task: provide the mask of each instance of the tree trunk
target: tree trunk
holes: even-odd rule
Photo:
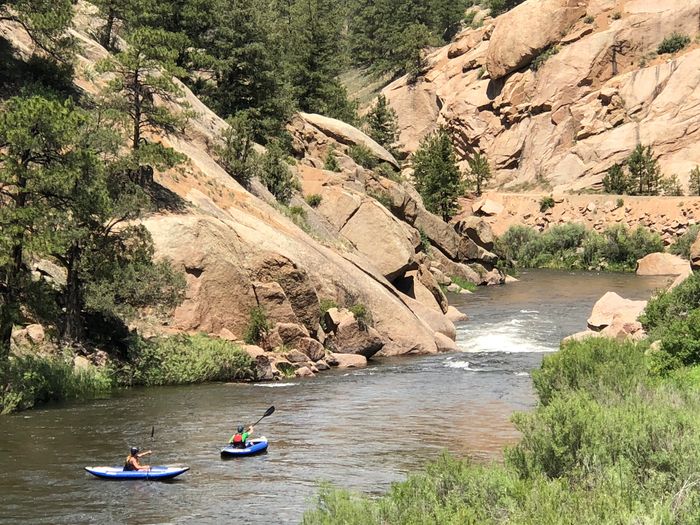
[[[105,25],[101,43],[104,48],[108,50],[112,50],[112,35],[115,16],[114,10],[110,8],[108,14]]]
[[[79,264],[81,255],[81,251],[78,244],[74,242],[69,251],[67,269],[67,278],[65,294],[65,316],[62,328],[61,338],[64,343],[71,344],[81,341],[83,337],[83,327],[82,318],[83,300],[82,285],[79,275]]]

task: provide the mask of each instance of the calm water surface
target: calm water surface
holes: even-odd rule
[[[329,372],[313,379],[254,385],[223,384],[131,390],[105,400],[56,405],[0,419],[0,523],[76,524],[81,523],[216,523],[242,521],[252,524],[298,522],[305,508],[310,507],[320,479],[367,493],[379,493],[446,449],[458,456],[471,456],[481,461],[498,460],[503,446],[519,437],[508,420],[513,411],[530,409],[534,403],[530,375],[546,352],[555,351],[561,338],[584,328],[593,303],[609,289],[634,300],[646,298],[668,280],[664,278],[643,278],[630,275],[533,271],[522,274],[518,283],[451,298],[452,303],[469,315],[471,320],[458,326],[459,353],[385,360],[362,370]],[[86,465],[121,464],[131,444],[155,450],[149,464],[187,463],[192,469],[175,482],[108,482],[91,477],[81,469]],[[255,429],[272,441],[268,455],[222,462],[217,452],[238,422],[256,420],[270,404],[278,410]]]

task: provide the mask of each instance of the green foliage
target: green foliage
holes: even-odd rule
[[[595,20],[594,16],[588,15],[584,18],[584,23],[589,24],[593,24],[593,23]]]
[[[525,0],[486,0],[485,5],[489,8],[491,12],[491,16],[496,16],[505,12],[515,7]]]
[[[322,196],[319,194],[311,194],[307,196],[306,195],[305,201],[306,199],[307,204],[313,208],[316,208],[321,204],[322,200]]]
[[[390,195],[386,191],[382,190],[374,191],[369,189],[366,194],[384,206],[387,210],[391,210],[393,206],[393,201]]]
[[[139,340],[129,349],[129,363],[118,371],[119,384],[127,386],[143,385],[148,386],[186,384],[216,381],[229,381],[255,378],[254,363],[248,354],[231,342],[199,334],[157,338],[149,340]]]
[[[112,387],[112,381],[108,369],[99,369],[92,367],[81,370],[74,369],[71,354],[58,357],[46,357],[31,355],[13,357],[0,363],[0,414],[6,414],[17,411],[28,409],[45,402],[69,399],[82,399],[108,394]]]
[[[677,239],[675,243],[669,247],[670,253],[681,256],[687,259],[690,259],[690,253],[691,247],[697,238],[700,231],[700,225],[695,224],[689,227],[687,231]]]
[[[661,331],[676,320],[687,318],[693,310],[700,308],[700,274],[694,272],[690,277],[671,290],[660,293],[650,300],[640,321],[647,332],[654,333]]]
[[[0,0],[0,19],[15,21],[25,30],[36,44],[54,58],[63,61],[69,61],[73,43],[72,38],[65,33],[70,25],[73,17],[73,9],[71,0]]]
[[[618,164],[614,164],[607,172],[603,179],[603,187],[605,193],[618,194],[624,194],[629,193],[629,182],[622,166]]]
[[[420,243],[419,247],[419,251],[424,252],[422,253],[429,254],[431,251],[432,247],[430,239],[423,228],[419,228]]]
[[[416,188],[421,195],[428,210],[438,215],[446,222],[450,220],[458,210],[457,199],[464,194],[465,184],[461,173],[457,165],[456,156],[449,132],[446,128],[442,127],[424,139],[413,157],[414,174],[416,181]]]
[[[377,98],[377,100],[365,117],[369,130],[369,136],[386,149],[390,150],[398,138],[398,126],[396,113],[388,103],[384,95],[380,94]]]
[[[534,71],[538,71],[548,60],[559,52],[559,47],[555,45],[549,47],[537,56],[532,62],[530,67]]]
[[[340,172],[341,169],[336,157],[334,144],[327,149],[326,155],[324,161],[324,169],[330,171],[336,172]]]
[[[616,201],[616,207],[618,208],[622,208],[620,207],[624,206],[624,199],[620,197]]]
[[[683,189],[677,175],[674,174],[670,176],[662,178],[659,184],[660,193],[665,196],[683,196],[684,194]]]
[[[283,204],[288,204],[292,196],[294,190],[299,189],[299,184],[292,171],[286,161],[285,156],[280,146],[276,143],[270,143],[267,147],[267,151],[262,155],[260,163],[260,179],[267,188],[275,197],[277,201]]]
[[[690,44],[691,40],[690,37],[684,34],[674,32],[670,35],[664,38],[664,39],[659,45],[657,49],[657,54],[671,54],[681,50]]]
[[[328,327],[325,320],[325,314],[332,308],[338,308],[338,304],[334,300],[326,298],[320,299],[320,303],[319,308],[320,306],[319,322],[321,326],[324,331],[328,331]]]
[[[371,499],[323,485],[316,506],[304,515],[304,524],[461,523],[487,524],[660,523],[695,523],[699,516],[700,491],[686,481],[693,478],[700,457],[699,374],[690,370],[661,381],[650,373],[650,360],[641,346],[597,338],[566,344],[559,353],[546,357],[540,371],[534,374],[535,386],[542,402],[531,412],[515,415],[514,421],[523,438],[507,452],[504,464],[478,465],[445,457],[427,466],[426,471],[394,485],[386,495]]]
[[[368,147],[362,144],[356,144],[349,147],[348,154],[353,160],[357,164],[366,169],[372,170],[379,164],[377,159]]]
[[[258,173],[259,156],[254,149],[255,144],[254,139],[255,131],[249,115],[245,111],[227,119],[228,126],[222,133],[222,144],[217,147],[219,162],[234,179],[245,187],[249,186],[250,182]]]
[[[700,196],[700,167],[696,166],[690,173],[689,178],[689,195]]]
[[[550,228],[541,234],[529,227],[517,225],[509,228],[504,235],[497,239],[495,250],[503,260],[514,262],[519,267],[530,268],[581,269],[604,269],[630,271],[635,269],[637,260],[650,253],[663,251],[663,242],[659,236],[642,227],[631,231],[620,225],[609,228],[602,235],[592,231],[587,231],[582,224],[565,224]]]
[[[429,45],[442,45],[453,37],[459,29],[461,20],[465,15],[466,1],[434,0],[355,0],[349,15],[349,36],[350,52],[353,62],[360,67],[365,67],[376,73],[408,74],[415,78],[420,72],[423,66],[423,49]]]
[[[653,152],[650,146],[645,147],[639,143],[627,161],[627,165],[629,172],[630,193],[638,195],[654,195],[658,194],[661,177],[660,169],[658,165],[658,161],[653,157]]]
[[[544,212],[549,209],[553,208],[555,206],[555,202],[552,196],[543,196],[540,200],[539,202],[540,212]]]
[[[454,284],[458,285],[461,289],[466,290],[473,292],[477,290],[477,285],[474,283],[462,277],[458,276],[453,276],[449,278]]]
[[[263,341],[269,330],[271,329],[271,325],[263,308],[259,307],[255,307],[251,311],[248,325],[245,332],[244,341],[248,344],[258,344]]]
[[[617,11],[613,13],[611,17],[613,20],[617,20],[621,19],[622,15],[620,11]]]
[[[491,171],[486,156],[477,152],[468,160],[469,168],[469,173],[467,176],[468,183],[474,187],[476,195],[481,196],[483,185],[489,181],[491,177]]]
[[[349,308],[349,311],[353,313],[357,322],[361,329],[366,330],[371,326],[373,326],[373,321],[371,313],[368,308],[364,305],[360,303],[357,303]]]

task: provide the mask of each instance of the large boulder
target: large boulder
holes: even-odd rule
[[[637,261],[637,267],[636,271],[637,275],[653,276],[666,275],[687,275],[690,270],[690,263],[681,257],[670,253],[652,253]]]
[[[690,254],[691,266],[694,271],[700,270],[700,236],[694,241],[691,247]]]
[[[600,331],[616,322],[621,323],[635,323],[647,305],[647,301],[636,301],[623,298],[614,292],[607,292],[604,296],[595,303],[590,317],[587,322],[589,328],[596,331]]]
[[[367,199],[359,207],[342,228],[340,232],[344,237],[351,241],[358,251],[367,257],[389,281],[404,274],[407,270],[418,267],[415,258],[416,247],[420,241],[419,233],[414,229],[400,222],[382,206],[372,199]]]
[[[331,353],[327,359],[327,363],[332,367],[336,367],[340,369],[353,368],[361,368],[367,366],[367,360],[363,355],[338,353]]]
[[[457,222],[454,226],[456,231],[460,234],[467,237],[479,246],[489,251],[493,250],[495,238],[491,227],[483,218],[475,216],[469,216]]]
[[[491,36],[486,61],[486,67],[492,79],[499,79],[510,73],[530,64],[540,53],[559,41],[579,18],[585,14],[587,2],[578,0],[528,0],[496,19],[496,26]]]
[[[366,358],[370,358],[382,349],[384,342],[378,332],[372,327],[366,325],[366,321],[357,320],[354,314],[348,310],[332,308],[325,313],[324,321],[329,333],[326,339],[326,345],[337,353],[354,354],[362,355]]]
[[[338,120],[320,115],[300,112],[299,117],[305,121],[318,129],[326,135],[345,145],[361,145],[367,148],[371,153],[375,157],[379,160],[390,164],[399,169],[399,165],[395,158],[384,148],[368,136],[356,128],[350,125]]]

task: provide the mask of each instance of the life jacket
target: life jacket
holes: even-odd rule
[[[242,434],[241,433],[237,433],[233,436],[232,443],[235,449],[236,448],[245,448],[246,444]]]
[[[130,454],[126,459],[125,462],[123,469],[125,471],[133,471],[137,470],[131,461],[132,457]]]

